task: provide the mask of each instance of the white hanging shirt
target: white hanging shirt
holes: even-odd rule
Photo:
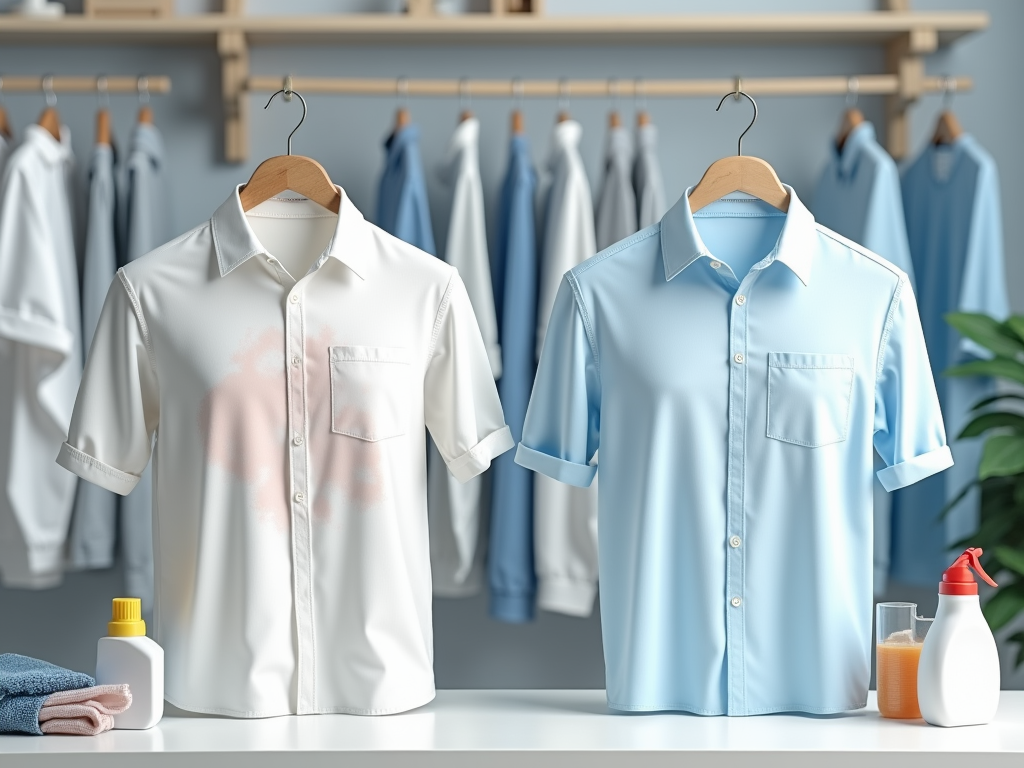
[[[597,482],[585,488],[568,485],[538,473],[534,485],[534,529],[535,565],[538,581],[537,603],[542,609],[586,617],[592,611],[597,583]],[[548,165],[551,179],[545,211],[540,269],[537,334],[537,354],[539,358],[555,297],[565,273],[596,253],[597,248],[591,191],[579,151],[582,130],[579,122],[568,120],[555,125]]]
[[[368,224],[344,193],[338,216],[305,199],[271,199],[244,214],[236,190],[206,223],[124,267],[113,282],[95,336],[69,435],[57,462],[86,479],[122,494],[132,490],[150,457],[151,436],[157,433],[154,461],[156,568],[155,637],[166,653],[166,699],[187,710],[244,717],[316,713],[387,714],[421,706],[434,696],[424,425],[429,429],[452,474],[464,481],[487,469],[492,458],[513,446],[472,309],[457,270]]]
[[[81,374],[81,326],[78,292],[78,276],[66,175],[70,160],[69,138],[62,143],[38,125],[28,125],[22,143],[11,153],[5,170],[0,201],[0,573],[6,586],[37,588],[53,586],[61,580],[63,548],[75,494],[76,479],[53,465],[53,457],[65,439]]]
[[[480,126],[477,118],[467,118],[457,125],[441,175],[452,187],[452,201],[447,239],[444,255],[445,261],[457,269],[465,285],[486,348],[494,379],[501,376],[501,358],[488,253],[478,147]],[[456,597],[474,594],[480,590],[483,580],[483,559],[477,551],[484,478],[478,477],[464,483],[458,481],[448,470],[435,445],[431,443],[428,465],[428,505],[430,516],[431,561],[434,593],[440,596]]]

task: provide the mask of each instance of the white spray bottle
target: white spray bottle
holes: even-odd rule
[[[977,585],[971,568],[992,586],[998,586],[984,571],[979,561],[982,548],[968,548],[944,573],[939,588],[938,608],[933,624],[925,638],[918,668],[918,701],[923,718],[930,724],[944,727],[985,724],[994,718],[999,703],[1000,673],[998,654],[994,637],[981,611]]]

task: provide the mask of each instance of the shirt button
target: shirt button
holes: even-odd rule
[[[742,353],[738,353],[734,355],[734,361],[738,364],[743,364],[745,359],[743,354]]]
[[[742,599],[737,596],[732,598],[730,602],[733,607],[740,607],[742,604]]]
[[[735,299],[735,303],[740,306],[744,305],[746,301],[746,297],[743,295],[738,295]]]
[[[303,443],[303,439],[301,435],[296,435],[293,439],[293,443],[297,446],[301,446]]]
[[[294,496],[294,500],[299,503],[303,502],[305,498],[305,496],[303,492],[297,492]]]
[[[292,294],[289,299],[289,300],[292,304],[296,304],[299,302],[299,298],[298,294]]]
[[[741,543],[741,538],[737,536],[733,536],[729,539],[729,543],[732,548],[736,548],[740,547]]]
[[[718,270],[722,265],[721,261],[716,260],[712,260],[710,263],[711,268]]]
[[[291,362],[293,366],[297,366],[299,365],[301,361],[299,357],[297,356],[293,356],[291,360]]]

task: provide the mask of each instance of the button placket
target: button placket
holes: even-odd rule
[[[315,661],[315,629],[313,617],[311,518],[308,491],[308,461],[304,438],[308,417],[305,393],[306,389],[304,360],[306,353],[304,341],[305,335],[301,283],[294,286],[284,305],[286,349],[284,358],[292,364],[286,366],[287,394],[290,439],[289,449],[293,584],[293,595],[297,641],[297,714],[308,714],[316,711]]]
[[[750,288],[760,272],[753,270],[745,276],[730,304],[730,331],[729,335],[731,360],[729,379],[727,494],[727,517],[725,531],[729,546],[726,553],[726,593],[729,597],[730,608],[726,614],[726,646],[728,685],[727,706],[729,714],[746,714],[744,616],[743,601],[745,577],[745,547],[740,546],[745,535],[745,468],[744,463],[747,426],[746,422],[748,381],[748,316]]]

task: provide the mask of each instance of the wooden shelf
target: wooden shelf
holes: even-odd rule
[[[105,20],[72,15],[57,19],[31,19],[8,15],[0,16],[0,42],[7,44],[77,43],[162,44],[212,43],[221,32],[243,32],[250,44],[335,43],[376,44],[386,42],[493,44],[595,43],[625,45],[656,42],[693,44],[830,44],[875,45],[889,42],[912,33],[935,34],[940,47],[988,26],[989,18],[985,12],[949,12],[937,13],[869,12],[857,13],[767,14],[640,16],[491,16],[487,14],[469,14],[460,16],[414,17],[388,14],[339,14],[327,16],[233,16],[214,14],[147,20]]]

